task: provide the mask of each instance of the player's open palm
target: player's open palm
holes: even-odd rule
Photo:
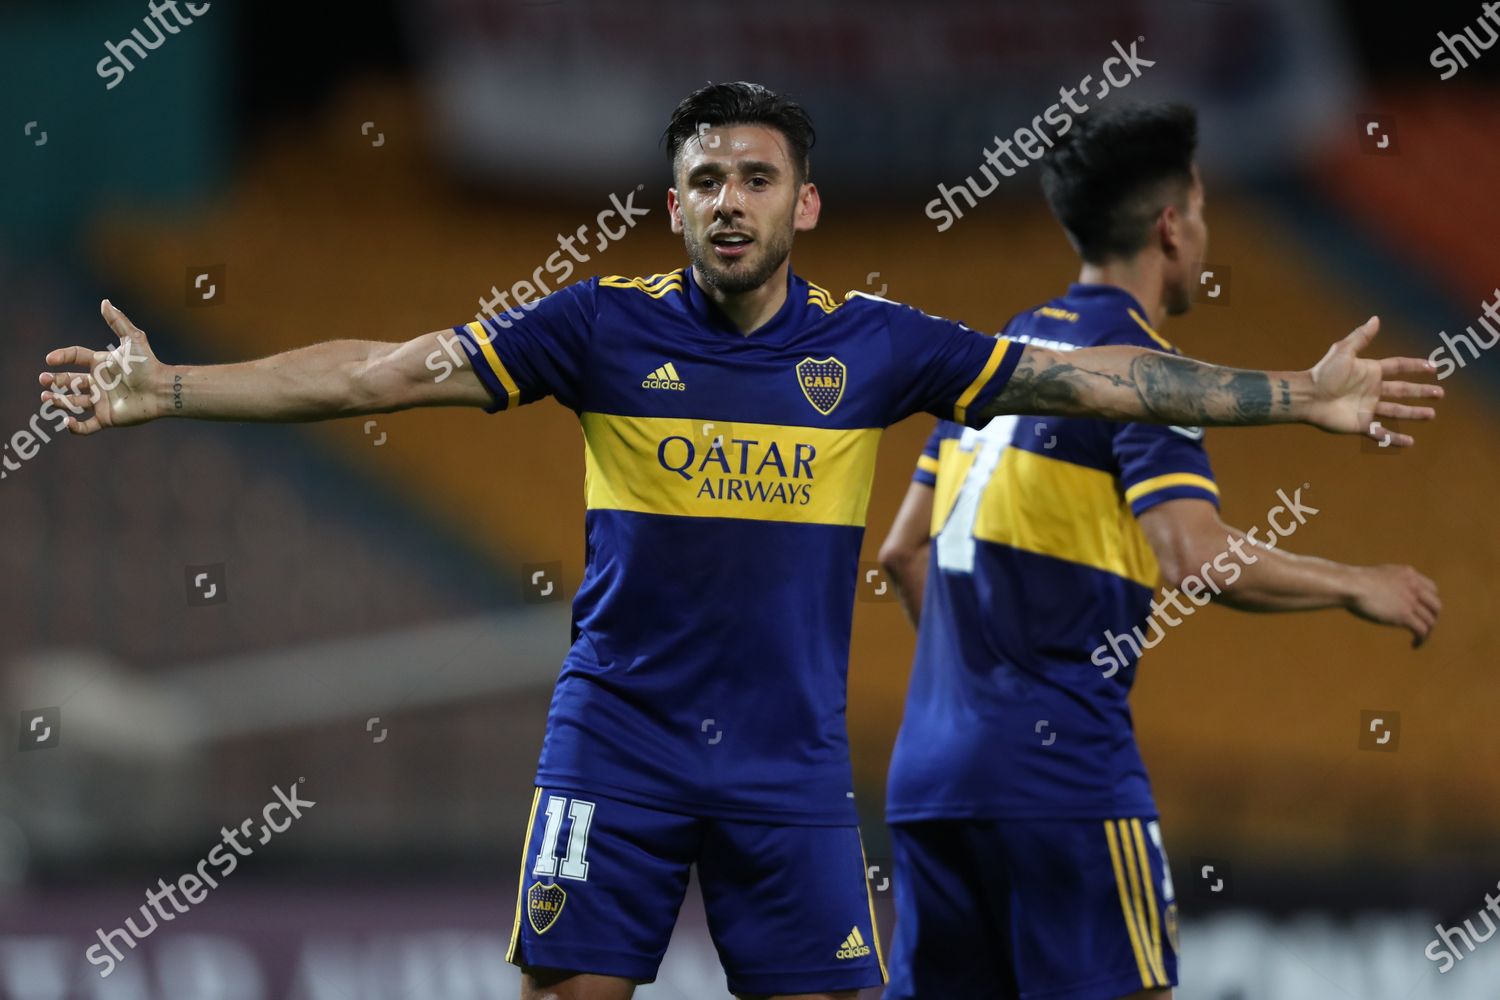
[[[1356,616],[1375,623],[1405,628],[1413,634],[1413,647],[1421,646],[1434,628],[1441,609],[1435,582],[1410,566],[1387,564],[1361,568],[1361,586],[1350,609]]]
[[[143,331],[133,325],[125,315],[106,300],[101,303],[101,313],[118,339],[118,346],[108,351],[76,346],[50,351],[45,360],[49,367],[80,368],[84,371],[53,370],[40,373],[41,399],[69,412],[67,427],[74,434],[87,435],[108,427],[119,427],[142,423],[158,416],[158,404],[151,387],[160,368]]]
[[[1425,359],[1407,358],[1366,359],[1359,356],[1379,330],[1379,318],[1373,318],[1336,343],[1311,371],[1314,395],[1309,421],[1323,430],[1338,433],[1356,433],[1371,437],[1387,445],[1406,447],[1414,442],[1409,435],[1392,432],[1380,425],[1381,419],[1428,420],[1436,415],[1431,407],[1407,405],[1394,400],[1442,398],[1443,392],[1439,386],[1398,380],[1396,376],[1429,374],[1433,367]]]

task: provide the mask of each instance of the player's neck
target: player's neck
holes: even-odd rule
[[[1082,284],[1110,285],[1127,291],[1140,303],[1145,312],[1145,318],[1153,329],[1159,329],[1167,315],[1164,299],[1164,285],[1160,272],[1160,268],[1138,258],[1130,261],[1113,261],[1100,265],[1084,263],[1079,274],[1078,281]]]
[[[692,269],[693,278],[698,288],[744,336],[749,336],[775,316],[786,302],[789,262],[784,261],[764,283],[748,292],[726,293],[705,283],[701,278],[696,267]]]

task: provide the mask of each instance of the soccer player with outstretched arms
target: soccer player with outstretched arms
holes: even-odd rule
[[[340,339],[241,364],[177,368],[156,361],[143,333],[107,301],[102,315],[138,362],[118,381],[119,356],[79,346],[49,353],[42,397],[92,407],[68,425],[80,435],[167,417],[246,421],[310,421],[438,405],[507,410],[551,395],[578,415],[586,445],[587,568],[573,607],[573,634],[552,701],[525,841],[510,959],[522,967],[525,1000],[623,1000],[657,974],[693,864],[697,864],[711,930],[733,993],[743,997],[845,998],[885,980],[857,824],[844,715],[854,584],[879,434],[885,426],[921,411],[979,428],[999,414],[1033,413],[1179,424],[1307,423],[1332,432],[1366,434],[1383,417],[1425,420],[1440,389],[1404,379],[1431,371],[1425,360],[1360,358],[1377,329],[1373,319],[1336,343],[1310,371],[1235,371],[1128,345],[1063,353],[991,336],[882,298],[853,292],[840,301],[790,270],[793,235],[816,227],[821,201],[808,173],[813,127],[802,107],[753,83],[707,85],[679,104],[664,135],[674,181],[666,196],[672,231],[682,235],[689,265],[648,277],[592,277],[497,317],[397,342]],[[463,368],[439,380],[428,361],[458,337]]]

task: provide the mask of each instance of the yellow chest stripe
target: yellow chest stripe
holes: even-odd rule
[[[632,417],[586,412],[581,416],[586,448],[585,500],[588,510],[608,509],[680,516],[864,526],[881,428],[835,429],[739,422],[733,424],[678,418]]]

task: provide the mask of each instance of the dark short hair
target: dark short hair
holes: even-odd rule
[[[1177,104],[1129,104],[1085,115],[1042,156],[1042,188],[1051,209],[1085,262],[1098,263],[1132,256],[1145,247],[1153,222],[1168,202],[1179,204],[1192,180],[1192,168],[1197,146],[1197,117],[1193,107]]]
[[[731,125],[764,125],[779,130],[787,140],[799,181],[806,181],[810,171],[809,152],[815,141],[815,134],[810,117],[801,105],[756,83],[741,81],[707,85],[684,98],[675,109],[662,137],[674,175],[678,156],[685,143],[702,132],[703,126],[716,127]]]

